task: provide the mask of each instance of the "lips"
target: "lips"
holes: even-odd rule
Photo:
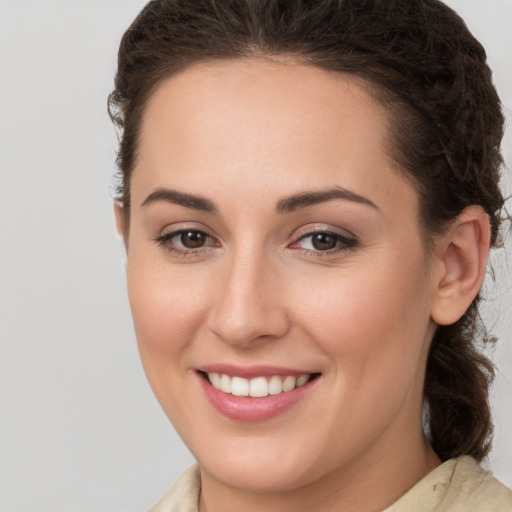
[[[216,365],[203,368],[198,372],[203,390],[212,405],[221,413],[231,419],[243,421],[261,421],[281,414],[304,397],[317,381],[320,374],[280,368],[260,367],[243,368],[221,365]]]

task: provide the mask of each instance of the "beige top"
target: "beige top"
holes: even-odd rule
[[[382,512],[512,512],[512,492],[492,476],[491,472],[483,470],[474,459],[467,455],[445,462],[420,481],[394,504]],[[200,489],[200,476],[199,467],[195,465],[188,469],[174,484],[160,502],[151,508],[148,512],[198,512],[198,505]]]

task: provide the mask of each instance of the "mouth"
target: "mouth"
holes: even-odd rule
[[[240,376],[232,376],[224,373],[212,372],[205,372],[199,371],[202,377],[217,390],[230,395],[242,397],[263,398],[289,392],[306,385],[311,381],[319,377],[320,373],[316,373],[297,375],[282,375],[260,376],[252,378],[247,378]]]
[[[207,399],[214,408],[220,413],[231,420],[246,422],[263,421],[278,416],[296,404],[300,402],[316,388],[316,383],[320,381],[321,373],[304,373],[297,371],[284,371],[280,369],[228,369],[224,366],[220,368],[212,368],[197,370],[199,381]]]

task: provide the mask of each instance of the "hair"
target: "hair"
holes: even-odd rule
[[[419,194],[421,223],[428,246],[468,205],[480,205],[489,216],[491,228],[491,247],[497,245],[503,200],[499,187],[501,159],[500,148],[504,122],[499,98],[493,84],[484,49],[455,12],[438,0],[154,0],[148,3],[123,36],[120,46],[115,88],[109,97],[109,114],[121,133],[117,162],[120,173],[118,192],[128,223],[130,206],[130,177],[136,162],[141,121],[148,100],[161,82],[197,63],[210,60],[243,59],[257,57],[288,56],[303,64],[360,77],[388,112],[391,141],[389,151],[398,168],[414,185]],[[494,375],[493,363],[482,353],[482,345],[490,341],[478,312],[480,293],[461,319],[452,325],[437,327],[428,356],[424,389],[425,429],[434,450],[442,460],[466,454],[480,460],[489,453],[493,428],[488,400],[489,388]]]

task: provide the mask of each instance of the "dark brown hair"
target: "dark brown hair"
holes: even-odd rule
[[[414,184],[419,194],[421,218],[427,244],[469,205],[481,205],[490,217],[493,246],[497,243],[503,199],[499,189],[500,145],[503,132],[503,117],[483,48],[456,13],[438,0],[155,0],[149,2],[124,35],[120,46],[115,87],[109,98],[109,111],[121,134],[118,161],[121,177],[118,191],[128,220],[130,205],[130,176],[136,162],[138,137],[145,105],[155,88],[165,79],[198,62],[215,59],[240,59],[257,56],[292,56],[299,62],[336,72],[350,73],[364,80],[390,114],[391,154],[398,167]],[[434,450],[444,460],[465,453],[479,460],[489,452],[492,428],[487,392],[493,377],[493,365],[481,352],[479,345],[488,339],[477,312],[480,297],[476,297],[465,315],[453,325],[438,327],[432,343],[426,370],[425,390],[426,430]]]

